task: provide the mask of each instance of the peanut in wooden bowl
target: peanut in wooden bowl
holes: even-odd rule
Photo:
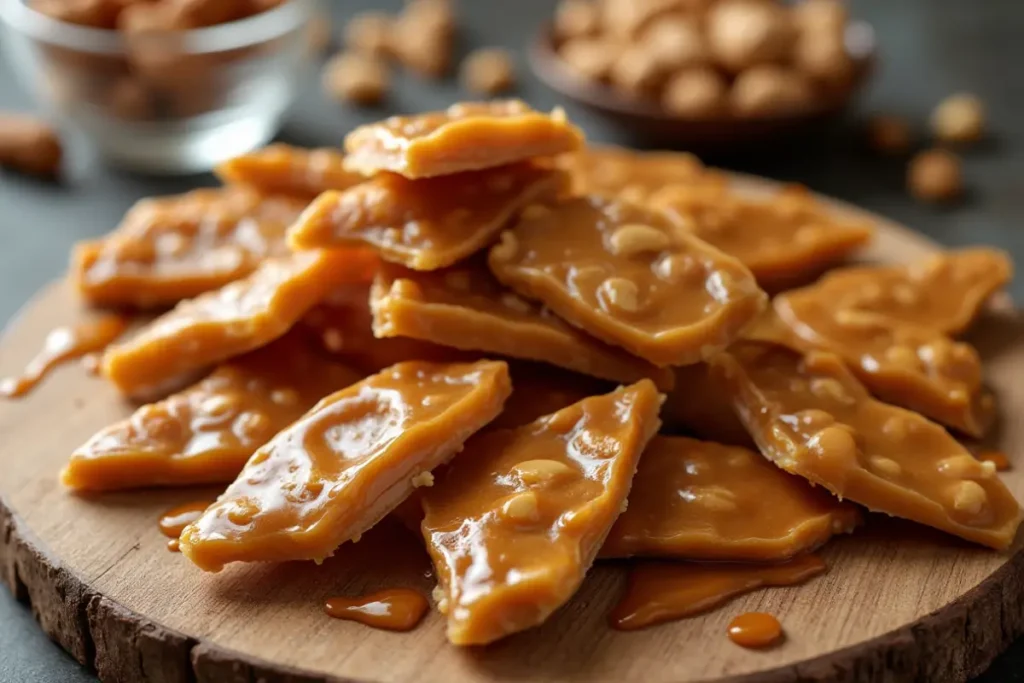
[[[598,113],[636,141],[676,149],[684,149],[709,155],[776,140],[790,138],[816,130],[840,117],[855,96],[868,82],[873,71],[877,54],[875,32],[869,23],[853,20],[846,28],[846,43],[855,65],[853,80],[846,90],[832,94],[822,93],[809,108],[772,115],[743,117],[727,114],[711,118],[687,118],[668,112],[655,101],[633,97],[603,83],[597,83],[579,76],[568,67],[557,52],[553,28],[550,24],[543,25],[528,49],[529,64],[541,81],[570,100]]]

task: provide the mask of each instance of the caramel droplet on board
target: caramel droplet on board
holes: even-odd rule
[[[169,552],[180,552],[179,542],[177,538],[173,538],[168,540],[166,546]]]
[[[619,630],[633,630],[672,620],[693,616],[711,610],[735,596],[763,587],[776,587],[797,585],[827,570],[824,561],[816,555],[806,554],[778,564],[764,565],[725,563],[706,564],[690,563],[651,563],[641,564],[631,571],[626,593],[613,610],[610,619],[612,626]]]
[[[20,376],[7,378],[0,380],[0,395],[9,398],[17,398],[28,394],[51,370],[68,361],[103,349],[120,336],[128,325],[129,321],[125,317],[110,314],[102,316],[91,322],[72,327],[64,326],[56,328],[48,334],[42,350],[28,363]]]
[[[769,614],[752,612],[739,615],[730,622],[728,629],[728,636],[734,643],[747,648],[760,648],[773,645],[780,641],[783,635],[783,631],[780,623],[777,618]]]
[[[1006,454],[999,451],[983,451],[977,457],[980,462],[992,462],[995,466],[997,471],[1004,471],[1010,469],[1010,463]]]
[[[334,597],[327,600],[325,606],[325,612],[333,618],[354,621],[376,628],[394,631],[408,631],[413,629],[422,619],[429,607],[427,599],[414,589],[387,589],[356,598]]]
[[[175,507],[169,510],[162,515],[158,523],[161,533],[170,538],[177,544],[177,540],[185,526],[197,520],[213,501],[195,501]]]

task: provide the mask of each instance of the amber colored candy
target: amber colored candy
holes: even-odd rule
[[[142,406],[129,417],[98,432],[73,453],[61,476],[64,484],[76,490],[103,491],[145,487],[229,483],[238,475],[248,458],[278,432],[292,423],[324,396],[357,381],[362,375],[324,357],[293,334],[222,366],[200,382],[157,403]]]
[[[298,326],[312,335],[316,344],[337,357],[346,364],[371,374],[402,361],[421,360],[436,362],[453,362],[475,360],[480,355],[466,353],[455,349],[405,337],[375,338],[373,330],[373,316],[369,305],[370,285],[362,283],[355,283],[335,288],[324,300],[305,315]]]
[[[730,623],[728,627],[728,636],[731,641],[743,647],[750,648],[761,648],[774,645],[781,641],[784,635],[781,623],[772,614],[753,612],[737,615]]]
[[[267,260],[250,276],[219,289],[180,303],[176,308],[152,321],[129,340],[108,348],[103,357],[103,374],[124,393],[133,396],[153,395],[174,387],[192,374],[216,363],[261,347],[283,335],[334,287],[344,282],[366,266],[357,255],[344,251],[310,251],[284,258]]]
[[[71,272],[79,291],[88,302],[99,305],[154,307],[166,306],[217,288],[252,273],[264,258],[287,254],[284,239],[285,231],[305,207],[305,202],[283,197],[263,197],[247,188],[198,189],[182,195],[142,200],[132,207],[116,230],[101,239],[77,243],[73,254]]]
[[[711,361],[712,371],[730,386],[737,411],[766,457],[785,470],[804,477],[838,496],[864,505],[871,510],[913,520],[1000,550],[1010,545],[1020,521],[1020,505],[996,475],[994,464],[979,462],[940,426],[913,412],[874,400],[837,355],[816,351],[804,355],[784,347],[754,342],[740,342]]]
[[[622,383],[631,383],[648,376],[663,388],[670,388],[674,379],[670,370],[656,367],[619,349],[605,344],[570,326],[538,306],[503,288],[481,263],[474,262],[431,273],[418,273],[395,266],[382,268],[371,291],[371,305],[374,315],[374,332],[379,337],[408,337],[465,350],[473,350],[527,360],[544,362],[587,375]]]
[[[846,311],[876,315],[893,323],[909,324],[930,329],[943,334],[956,335],[967,329],[990,297],[1009,282],[1013,274],[1012,262],[1005,252],[990,248],[978,247],[948,251],[907,265],[850,267],[831,271],[810,287],[786,293],[787,300],[796,308],[803,301],[828,302],[833,312]]]
[[[345,190],[364,181],[363,175],[347,171],[344,167],[344,155],[339,151],[331,148],[309,149],[278,143],[223,162],[215,170],[216,175],[226,184],[247,186],[265,195],[285,195],[311,199],[328,190]]]
[[[377,123],[360,126],[345,137],[346,168],[369,176],[381,171],[390,171],[414,179],[452,174],[495,167],[537,157],[555,155],[579,149],[583,143],[583,133],[569,122],[560,108],[548,115],[535,111],[520,100],[458,103],[441,112],[392,117]]]
[[[419,486],[431,484],[430,471],[454,457],[469,437],[497,416],[511,389],[506,363],[485,360],[472,364],[434,364],[414,361],[401,363],[321,400],[315,407],[255,453],[234,482],[202,518],[182,531],[181,550],[200,568],[213,572],[234,561],[324,560],[343,542],[354,541],[401,503]]]
[[[336,597],[330,598],[325,602],[325,611],[328,616],[338,619],[353,621],[384,630],[402,632],[409,631],[415,628],[429,610],[430,604],[422,594],[414,590],[400,588],[387,589],[355,598]]]
[[[378,251],[383,259],[418,270],[433,270],[449,266],[488,246],[514,214],[532,202],[552,199],[566,189],[567,179],[563,172],[544,169],[529,162],[479,172],[412,181],[395,174],[383,173],[345,192],[328,192],[314,201],[288,234],[289,243],[295,250],[367,244]]]
[[[653,439],[643,454],[633,483],[628,506],[612,528],[601,551],[601,557],[624,557],[639,555],[713,561],[780,561],[816,548],[836,534],[852,532],[860,520],[859,509],[809,485],[806,480],[783,471],[749,449],[684,438],[660,436]]]
[[[591,397],[515,430],[491,430],[470,441],[461,456],[422,497],[426,514],[421,527],[444,595],[438,606],[448,617],[447,638],[456,645],[484,644],[542,623],[551,613],[570,599],[581,583],[611,525],[622,510],[642,450],[658,428],[659,395],[652,382],[645,380],[603,396]]]
[[[724,182],[669,186],[653,195],[650,202],[671,212],[683,220],[696,236],[738,259],[751,270],[762,288],[775,291],[806,282],[869,241],[873,232],[872,226],[864,221],[843,217],[825,208],[803,187],[791,186],[771,197],[753,197],[732,189]]]
[[[836,307],[836,299],[826,296],[805,296],[800,289],[791,296],[788,292],[774,299],[774,309],[780,319],[790,327],[802,341],[795,344],[796,348],[809,347],[836,353],[844,359],[870,391],[884,401],[916,411],[929,418],[975,437],[983,436],[995,418],[995,404],[992,395],[983,387],[981,361],[976,351],[966,343],[953,341],[942,333],[904,323],[896,323],[874,313]]]
[[[657,365],[683,365],[703,360],[730,344],[765,307],[766,295],[759,289],[750,272],[740,262],[687,233],[661,212],[618,200],[590,196],[575,198],[526,212],[489,252],[489,267],[501,282],[527,297],[541,301],[560,317],[602,340],[621,347]]]
[[[692,183],[704,177],[706,172],[698,158],[688,153],[670,152],[642,152],[614,146],[589,146],[576,152],[560,156],[555,163],[571,175],[573,193],[581,195],[598,195],[618,198],[638,203],[648,200],[653,194],[669,185]]]
[[[668,621],[686,618],[712,610],[736,596],[764,587],[781,587],[801,584],[824,572],[827,568],[823,560],[813,554],[805,554],[781,563],[766,564],[746,563],[643,563],[631,570],[627,590],[610,615],[611,626],[619,630],[636,630]]]

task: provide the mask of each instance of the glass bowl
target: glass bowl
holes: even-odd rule
[[[308,30],[318,11],[318,0],[289,0],[270,10],[239,21],[195,30],[129,33],[78,26],[58,21],[28,7],[23,0],[0,0],[0,14],[7,32],[0,42],[20,80],[63,130],[85,139],[103,157],[117,165],[147,172],[167,174],[199,172],[266,143],[275,134],[298,93],[313,57]]]

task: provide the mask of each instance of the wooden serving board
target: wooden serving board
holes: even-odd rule
[[[395,586],[414,586],[429,594],[433,584],[426,555],[415,536],[386,523],[320,566],[309,563],[229,567],[219,575],[204,574],[179,555],[168,552],[155,522],[172,505],[216,495],[215,489],[151,491],[84,498],[67,493],[56,476],[71,451],[98,429],[130,412],[112,388],[74,364],[60,370],[27,399],[0,404],[0,572],[18,598],[29,601],[45,632],[106,681],[173,683],[192,681],[423,681],[446,683],[509,681],[688,681],[714,679],[770,681],[960,681],[979,672],[1024,629],[1024,555],[1019,538],[1012,552],[999,554],[912,524],[873,516],[864,530],[833,542],[823,550],[830,572],[801,587],[757,591],[704,616],[630,633],[611,631],[605,618],[620,592],[625,573],[622,564],[601,564],[592,571],[576,597],[543,626],[486,648],[460,649],[446,644],[442,619],[433,613],[411,634],[395,634],[327,618],[320,609],[324,598]],[[1006,305],[983,320],[972,339],[980,348],[1005,417],[996,443],[1018,466],[1002,476],[1020,499],[1024,498],[1024,323]],[[85,316],[67,285],[56,284],[37,296],[5,334],[0,352],[0,376],[19,372],[51,328]],[[726,623],[735,615],[752,609],[778,615],[789,637],[781,646],[765,651],[742,650],[725,638]],[[876,217],[880,232],[866,259],[889,262],[916,259],[937,249],[924,238]]]

